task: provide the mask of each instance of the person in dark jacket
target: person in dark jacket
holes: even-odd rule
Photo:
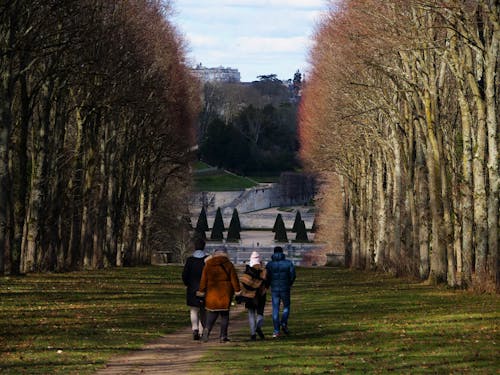
[[[289,334],[288,323],[291,302],[290,297],[290,291],[296,277],[295,268],[294,264],[289,260],[287,260],[283,252],[283,248],[279,246],[274,248],[271,262],[267,263],[266,267],[268,284],[271,288],[272,306],[272,314],[274,330],[273,331],[273,338],[279,338],[281,329],[287,335]],[[281,303],[283,303],[283,309],[281,317],[279,316]]]
[[[205,325],[205,309],[203,304],[199,297],[196,296],[196,292],[198,291],[201,277],[207,255],[204,250],[205,248],[205,241],[201,238],[196,238],[194,242],[195,251],[194,251],[193,255],[187,258],[182,274],[182,279],[186,287],[186,303],[190,308],[190,316],[194,340],[199,340],[201,336],[201,332]]]

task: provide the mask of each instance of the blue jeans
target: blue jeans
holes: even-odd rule
[[[280,291],[276,292],[272,291],[271,296],[272,294],[272,315],[274,330],[275,334],[280,332],[281,326],[287,326],[290,310],[290,290],[281,292]],[[283,302],[283,310],[282,314],[281,321],[279,315],[280,309],[280,303]]]

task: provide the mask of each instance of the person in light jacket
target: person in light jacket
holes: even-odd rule
[[[248,315],[250,331],[250,340],[255,341],[258,334],[261,339],[265,338],[262,328],[264,319],[263,315],[266,302],[266,269],[262,266],[260,254],[255,251],[253,251],[244,273],[240,278],[241,287],[241,297],[243,297],[245,301],[245,306],[248,311]]]
[[[182,278],[183,282],[186,287],[186,303],[190,310],[190,318],[192,327],[193,337],[194,340],[200,340],[200,333],[202,332],[205,325],[205,309],[203,304],[200,299],[196,296],[196,292],[198,291],[203,269],[205,265],[205,259],[207,255],[204,250],[205,248],[205,241],[201,238],[196,238],[194,241],[195,252],[189,257],[188,257],[184,266],[182,274]]]
[[[280,338],[280,330],[287,335],[289,334],[288,323],[291,302],[290,295],[291,288],[296,278],[295,265],[289,260],[287,260],[283,252],[283,248],[279,246],[276,246],[270,262],[266,265],[268,285],[270,284],[272,301],[273,334],[273,338]],[[283,309],[281,319],[279,315],[281,301],[283,304]]]
[[[220,341],[225,342],[229,341],[228,335],[229,317],[229,312],[233,296],[240,293],[240,287],[239,280],[234,265],[229,259],[224,249],[219,249],[214,252],[213,256],[207,259],[202,274],[199,289],[197,296],[205,298],[205,307],[207,311],[206,324],[205,328],[203,332],[202,341],[207,342],[212,329],[218,317],[221,316],[220,329]]]

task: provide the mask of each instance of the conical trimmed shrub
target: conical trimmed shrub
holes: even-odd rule
[[[211,240],[219,240],[219,241],[223,240],[223,233],[225,229],[224,225],[221,211],[220,206],[217,210],[212,230],[211,235]]]
[[[305,225],[305,223],[302,219],[299,224],[297,226],[297,232],[295,241],[298,242],[309,242]]]
[[[232,215],[231,221],[235,220],[235,225],[238,232],[241,232],[241,225],[239,217],[239,214],[236,208],[234,208]]]
[[[299,225],[300,227],[300,222],[302,221],[301,214],[299,210],[297,210],[293,226],[292,228],[292,232],[296,233],[298,230]]]
[[[238,241],[241,237],[240,238],[241,227],[238,212],[235,207],[233,211],[232,217],[230,223],[227,236],[227,241]]]
[[[275,223],[273,227],[273,232],[275,232],[275,236],[274,237],[275,241],[280,242],[288,242],[288,240],[285,225],[281,214],[278,214]]]
[[[199,215],[195,230],[196,229],[198,231],[208,231],[209,229],[205,207],[202,207],[202,209]]]

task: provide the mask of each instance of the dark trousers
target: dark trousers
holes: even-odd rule
[[[204,337],[207,331],[206,338],[209,335],[216,321],[219,316],[221,317],[220,324],[220,338],[222,339],[227,338],[228,334],[229,316],[229,311],[210,311],[206,310],[206,322],[204,332]]]

